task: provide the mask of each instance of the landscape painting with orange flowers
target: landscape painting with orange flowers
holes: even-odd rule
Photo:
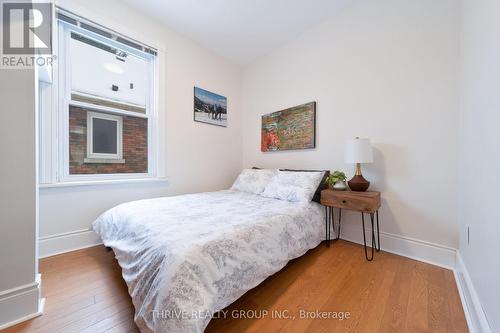
[[[316,102],[311,102],[268,114],[262,116],[261,143],[261,152],[290,150],[307,149],[315,148],[315,124]]]

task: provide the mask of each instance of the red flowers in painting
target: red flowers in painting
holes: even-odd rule
[[[279,150],[279,144],[280,144],[278,135],[275,128],[268,130],[262,129],[261,146],[261,151],[268,151]]]

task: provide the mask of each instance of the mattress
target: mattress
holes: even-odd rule
[[[203,332],[213,315],[226,307],[271,275],[283,268],[288,261],[302,255],[308,250],[317,246],[324,238],[324,209],[315,202],[301,204],[267,198],[252,194],[228,190],[143,200],[121,204],[104,213],[93,223],[92,228],[102,239],[104,245],[113,248],[135,308],[135,321],[142,332]]]

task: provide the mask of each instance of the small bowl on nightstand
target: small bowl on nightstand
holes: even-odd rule
[[[347,186],[346,181],[339,180],[341,181],[338,181],[330,187],[332,190],[341,191],[347,190]]]

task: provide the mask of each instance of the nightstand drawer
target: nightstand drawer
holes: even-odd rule
[[[341,191],[323,190],[321,197],[321,204],[332,207],[345,209],[359,211],[374,213],[380,206],[380,192],[361,192]]]

